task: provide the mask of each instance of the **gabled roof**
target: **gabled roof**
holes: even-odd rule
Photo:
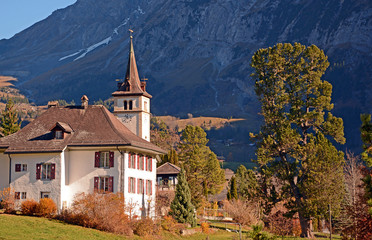
[[[56,122],[50,130],[51,131],[57,127],[64,131],[65,132],[69,133],[73,132],[72,128],[67,124],[62,122]]]
[[[165,163],[157,168],[157,174],[179,174],[181,170],[181,168],[171,163],[167,162],[168,163]]]
[[[61,107],[56,106],[50,108],[36,119],[14,134],[0,138],[0,148],[6,149],[5,153],[53,152],[61,152],[65,147],[94,146],[129,146],[138,147],[153,151],[159,154],[164,154],[165,151],[151,143],[134,134],[127,128],[111,113],[103,105],[90,105],[86,108],[73,106]],[[50,127],[58,123],[65,128],[71,128],[72,132],[63,139],[54,139]]]
[[[129,56],[127,67],[126,74],[124,81],[124,82],[118,84],[118,90],[116,91],[112,94],[113,96],[130,95],[144,95],[150,98],[153,97],[143,89],[142,89],[140,80],[137,67],[134,51],[133,44],[133,38],[131,35],[130,39],[130,43]]]

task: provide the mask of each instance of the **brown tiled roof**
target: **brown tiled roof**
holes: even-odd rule
[[[168,163],[165,163],[157,168],[157,174],[176,174],[180,173],[181,170],[180,167],[177,166],[171,163],[167,162]]]
[[[60,128],[64,131],[68,133],[74,132],[73,131],[72,129],[68,124],[60,122],[56,122],[56,124],[49,130],[52,130],[56,127],[58,126]]]
[[[6,148],[5,153],[40,152],[61,152],[65,147],[74,146],[122,146],[124,145],[138,147],[154,151],[160,154],[166,153],[162,149],[134,134],[127,128],[111,113],[103,105],[91,105],[86,108],[72,106],[62,107],[51,107],[36,119],[18,132],[0,139],[0,148]],[[66,134],[64,139],[53,139],[53,135],[50,130],[57,122],[62,124],[65,127],[69,126],[73,130],[70,134]]]
[[[113,96],[132,95],[144,95],[150,98],[152,97],[151,95],[141,88],[141,84],[139,76],[135,57],[132,36],[130,39],[130,45],[129,56],[126,73],[125,79],[123,83],[119,83],[118,86],[118,90],[116,91],[112,94]],[[129,91],[128,89],[129,86]]]

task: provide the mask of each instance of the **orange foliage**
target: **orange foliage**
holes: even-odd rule
[[[209,224],[206,222],[202,222],[201,225],[202,232],[208,234],[210,230],[209,228]]]
[[[144,218],[139,220],[134,223],[134,228],[133,230],[136,235],[143,236],[151,236],[155,235],[159,233],[159,228],[157,224],[150,218]]]
[[[22,202],[21,207],[22,214],[25,215],[31,216],[35,214],[37,212],[38,202],[32,199],[28,200],[26,200]]]
[[[39,203],[36,208],[36,214],[43,217],[52,217],[57,211],[57,207],[53,200],[49,198],[43,198],[41,199],[40,199]]]
[[[59,217],[62,220],[69,223],[97,229],[120,234],[131,235],[132,233],[131,225],[129,219],[124,210],[124,199],[123,194],[119,193],[116,194],[112,193],[105,194],[95,193],[86,194],[82,193],[75,197],[72,208],[63,212]]]
[[[5,211],[5,213],[14,213],[15,211],[15,194],[14,190],[9,187],[8,188],[4,188],[1,192],[0,190],[0,199],[2,199],[1,204],[2,207]]]

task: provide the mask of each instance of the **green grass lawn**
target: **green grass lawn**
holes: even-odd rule
[[[163,239],[167,240],[186,239],[205,240],[208,234],[198,233],[188,236],[181,236],[169,233],[170,232],[164,232],[159,236],[145,238],[137,237],[139,236],[128,237],[112,234],[96,230],[68,224],[59,221],[43,218],[13,215],[0,214],[0,240],[4,239],[9,240],[27,239],[48,240],[52,239],[75,240],[83,240],[87,239],[91,240],[102,239],[112,240],[135,239]],[[238,234],[224,231],[216,231],[216,232],[209,234],[210,239],[216,240],[231,239],[237,238]]]
[[[121,236],[116,235],[100,231],[62,223],[58,221],[35,217],[20,216],[0,214],[0,239],[36,239],[41,240],[60,239],[67,240],[72,239],[77,240],[90,239],[88,240],[103,239],[128,239]]]

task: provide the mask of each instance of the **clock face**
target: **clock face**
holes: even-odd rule
[[[123,118],[122,116],[122,121],[123,123],[127,123],[131,122],[132,118],[134,117],[128,114],[124,114]]]

